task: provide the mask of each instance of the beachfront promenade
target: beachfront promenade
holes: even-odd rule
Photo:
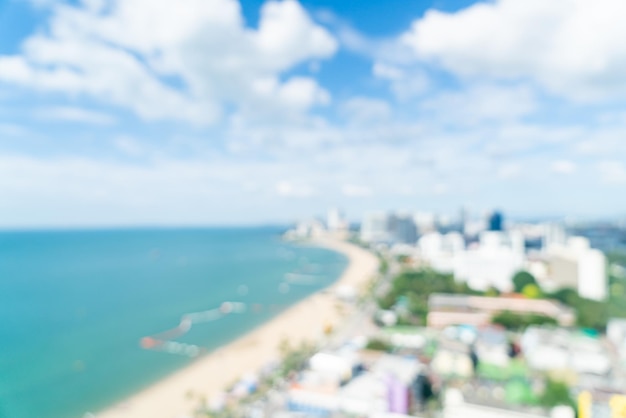
[[[227,345],[199,359],[189,366],[173,374],[107,410],[95,415],[99,418],[176,418],[189,415],[198,405],[198,398],[211,399],[244,375],[256,372],[268,363],[279,359],[279,343],[286,339],[293,345],[306,341],[316,341],[323,337],[328,326],[336,327],[342,321],[342,316],[336,308],[337,302],[336,293],[342,286],[349,286],[356,289],[363,285],[376,274],[378,267],[378,258],[371,253],[355,245],[329,237],[316,239],[313,243],[342,253],[349,259],[349,263],[339,280],[323,291],[318,292],[305,299],[258,328]]]

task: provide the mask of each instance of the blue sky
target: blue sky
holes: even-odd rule
[[[462,204],[477,213],[496,206],[515,216],[615,217],[626,213],[626,49],[625,4],[620,0],[534,0],[456,1],[220,0],[75,0],[0,0],[0,227],[143,225],[220,225],[286,222],[322,213],[330,206],[342,207],[354,220],[369,210],[419,210],[455,213]]]

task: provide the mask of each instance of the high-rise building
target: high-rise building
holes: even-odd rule
[[[436,217],[433,213],[423,212],[418,212],[414,214],[414,222],[417,227],[418,233],[422,235],[427,233],[436,231],[437,226],[436,223]]]
[[[361,240],[365,242],[391,242],[390,225],[390,216],[385,213],[368,213],[364,218],[361,227]]]
[[[549,247],[547,253],[550,285],[559,288],[571,288],[576,289],[581,297],[596,300],[604,300],[607,296],[606,258],[601,251],[590,248],[589,241],[582,237],[572,237],[567,241],[567,245],[554,244]]]
[[[501,212],[497,211],[493,211],[493,212],[489,214],[488,219],[487,225],[489,231],[503,231],[503,216]]]
[[[465,207],[461,207],[459,212],[458,227],[459,232],[463,234],[465,232],[466,224],[466,223],[468,219],[468,212],[466,208]]]
[[[543,233],[542,242],[544,250],[546,250],[553,245],[565,245],[567,240],[567,234],[564,227],[558,223],[548,223],[543,225],[544,230]]]
[[[396,215],[390,217],[391,225],[390,225],[392,240],[394,243],[411,244],[416,244],[417,240],[417,228],[412,217],[408,215]]]
[[[478,245],[463,252],[457,253],[454,260],[454,276],[457,281],[465,282],[472,288],[478,290],[486,290],[490,287],[494,287],[503,292],[511,291],[513,287],[512,279],[515,273],[523,268],[525,257],[523,241],[523,235],[514,232],[508,233],[493,231],[485,231],[481,233]]]
[[[363,221],[361,229],[361,239],[366,242],[382,242],[390,244],[415,244],[417,240],[417,229],[413,218],[409,215],[401,215],[382,213],[371,213],[366,215]]]
[[[333,208],[328,211],[327,218],[327,229],[330,231],[338,231],[342,230],[347,229],[347,223],[342,214],[340,210],[336,208]]]

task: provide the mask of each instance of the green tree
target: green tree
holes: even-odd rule
[[[281,376],[287,376],[290,372],[302,369],[308,360],[315,352],[315,346],[309,343],[303,342],[297,347],[292,347],[288,339],[284,339],[277,345],[282,358],[281,366],[279,372]]]
[[[415,324],[418,323],[425,324],[428,311],[428,300],[430,295],[434,293],[444,293],[478,295],[483,293],[470,289],[466,283],[457,283],[451,274],[442,274],[430,269],[420,269],[418,270],[406,270],[395,276],[387,293],[377,299],[378,304],[381,309],[389,309],[404,297],[410,317],[403,318],[406,322]]]
[[[513,280],[514,288],[516,292],[521,293],[526,285],[532,284],[537,285],[536,279],[533,275],[526,271],[519,271],[514,275]]]
[[[485,296],[494,297],[496,297],[500,295],[500,291],[496,288],[492,286],[493,287],[488,288],[486,292],[485,291]]]
[[[380,255],[379,256],[379,273],[384,275],[385,274],[388,272],[389,268],[389,264],[387,260],[384,256]]]
[[[383,340],[379,339],[370,339],[366,345],[366,349],[376,351],[383,351],[387,352],[391,350],[391,345],[387,342]]]
[[[550,408],[561,405],[576,406],[570,394],[568,386],[562,382],[548,379],[544,390],[538,401],[542,406]]]
[[[492,323],[501,325],[510,330],[520,330],[532,325],[556,325],[557,321],[553,318],[547,316],[534,314],[519,314],[508,311],[504,311],[497,314],[492,318]]]
[[[525,296],[530,299],[536,299],[541,297],[542,295],[541,289],[535,284],[528,284],[523,287],[523,288],[521,293]]]
[[[598,330],[604,330],[610,314],[615,315],[615,308],[608,303],[586,299],[579,296],[575,289],[566,288],[557,291],[548,295],[549,298],[557,300],[571,307],[576,311],[577,319],[576,323],[579,327],[588,328],[592,328]],[[621,304],[623,307],[623,300]]]

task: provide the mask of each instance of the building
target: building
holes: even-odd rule
[[[502,213],[498,211],[494,211],[488,215],[488,219],[487,224],[489,232],[490,231],[504,231],[503,224],[504,221]]]
[[[461,234],[452,232],[447,234],[442,234],[435,232],[433,233],[425,234],[418,240],[418,247],[422,255],[426,258],[437,256],[443,253],[449,254],[451,255],[463,251],[465,248],[465,243]]]
[[[417,240],[417,228],[412,217],[408,215],[396,215],[391,217],[390,231],[393,243],[410,244],[414,245]]]
[[[408,414],[410,405],[410,392],[411,384],[422,370],[421,364],[415,359],[385,354],[379,355],[371,362],[358,357],[353,358],[348,361],[341,355],[327,353],[319,358],[317,363],[301,373],[296,381],[292,383],[287,394],[287,408],[291,411],[304,413],[308,416],[371,416],[377,414]],[[352,376],[350,366],[362,365],[361,360],[368,363],[367,370]]]
[[[391,240],[391,221],[390,216],[386,213],[378,212],[380,213],[370,213],[365,216],[361,226],[361,240],[368,243],[389,243]]]
[[[316,238],[324,235],[326,230],[322,222],[316,219],[310,219],[312,220],[303,221],[299,222],[294,228],[287,231],[284,235],[284,239],[291,239],[295,240],[304,239]]]
[[[478,245],[461,252],[455,254],[453,265],[453,272],[456,280],[467,283],[471,288],[484,291],[493,286],[503,292],[513,291],[512,279],[515,273],[523,269],[525,261],[524,237],[517,231],[508,233],[493,231],[486,231],[481,233]]]
[[[545,371],[554,370],[571,370],[580,374],[605,375],[611,370],[611,356],[605,345],[600,339],[580,332],[561,328],[554,329],[531,326],[527,328],[521,339],[521,346],[528,364],[532,369]]]
[[[328,211],[327,218],[327,223],[326,221],[328,231],[334,232],[346,230],[348,228],[348,224],[344,216],[340,210],[336,208],[333,208]]]
[[[416,212],[413,217],[415,223],[419,234],[422,235],[431,232],[436,232],[437,228],[436,216],[432,213],[424,212]]]
[[[607,324],[606,333],[607,337],[617,348],[622,349],[626,349],[626,319],[620,318],[610,318]]]
[[[361,233],[361,240],[365,242],[372,243],[403,244],[407,244],[414,245],[417,240],[417,229],[413,218],[408,215],[381,213],[371,213],[366,215],[362,224]]]
[[[582,237],[573,237],[568,239],[566,245],[552,244],[546,249],[548,268],[548,275],[547,286],[554,288],[575,288],[581,297],[594,300],[604,300],[607,296],[607,289],[606,258],[601,251],[590,248],[589,241]]]
[[[565,245],[567,241],[567,234],[564,228],[561,224],[555,223],[548,223],[543,225],[543,235],[542,239],[543,243],[543,248],[546,249],[554,245]]]
[[[570,410],[564,414],[558,415],[553,414],[551,415],[546,412],[537,413],[535,409],[531,412],[523,411],[517,411],[509,409],[503,409],[498,407],[473,404],[466,401],[463,394],[459,389],[453,388],[448,388],[444,394],[444,401],[443,410],[441,416],[444,418],[546,418],[550,417],[555,418],[574,418],[575,414]]]
[[[444,273],[452,273],[454,269],[453,261],[455,255],[465,250],[465,241],[462,235],[458,233],[452,232],[444,235],[437,232],[433,232],[424,235],[420,238],[417,244],[419,255],[422,261],[426,263],[435,270]]]
[[[458,229],[460,233],[464,233],[468,219],[468,211],[465,207],[461,207],[459,211],[458,220]]]
[[[489,297],[446,294],[433,294],[429,297],[427,322],[429,326],[440,328],[452,325],[469,325],[480,326],[489,324],[494,315],[506,311],[523,314],[537,314],[554,318],[562,326],[572,326],[576,320],[575,312],[557,301],[542,299],[529,299],[517,297]]]

